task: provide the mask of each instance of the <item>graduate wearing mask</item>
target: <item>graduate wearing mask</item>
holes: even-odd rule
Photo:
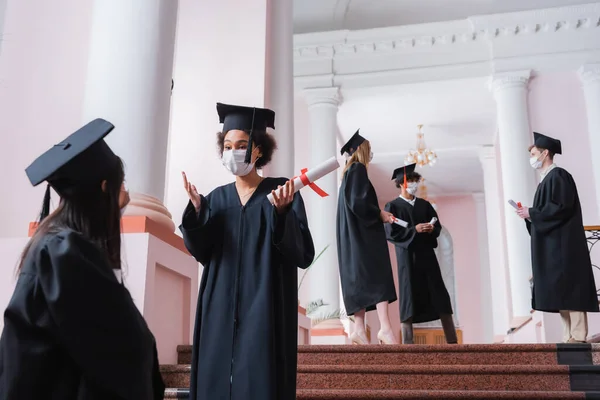
[[[184,186],[190,198],[180,227],[187,249],[204,267],[200,287],[193,344],[190,397],[194,400],[222,399],[231,400],[292,400],[296,398],[297,345],[297,268],[307,268],[314,259],[314,248],[301,195],[294,192],[293,182],[284,178],[263,178],[256,171],[269,163],[276,147],[275,140],[266,130],[274,127],[275,114],[272,110],[217,103],[217,112],[224,129],[216,135],[223,164],[235,177],[235,182],[217,188],[206,196],[200,195],[183,172]],[[268,193],[273,193],[274,204],[269,203]]]
[[[415,172],[416,163],[396,169],[393,173],[392,178],[401,192],[399,197],[385,205],[385,210],[410,224],[407,228],[396,225],[386,225],[387,240],[395,245],[397,261],[400,302],[400,313],[402,332],[402,344],[414,344],[413,323],[422,323],[440,319],[442,324],[447,343],[457,344],[456,331],[452,317],[453,313],[449,295],[441,274],[440,267],[434,250],[438,245],[437,240],[442,228],[435,210],[429,202],[415,196],[422,176]],[[437,221],[433,224],[430,223],[435,216]]]
[[[554,156],[562,153],[561,141],[534,132],[534,144],[529,149],[531,166],[541,172],[541,181],[536,191],[532,207],[522,207],[517,210],[517,214],[524,219],[531,238],[533,281],[532,308],[537,311],[560,313],[564,330],[564,343],[581,343],[586,341],[588,332],[587,312],[599,312],[598,300],[591,262],[584,229],[581,208],[576,185],[571,175],[564,169],[554,164]]]
[[[388,314],[388,304],[394,302],[397,298],[383,223],[393,223],[393,217],[390,213],[380,210],[376,192],[368,177],[367,169],[372,157],[370,143],[357,131],[341,149],[341,154],[349,157],[344,170],[342,183],[339,191],[337,221],[337,246],[342,293],[347,314],[355,317],[354,331],[351,335],[351,339],[354,344],[368,344],[365,325],[365,312],[377,309],[381,329],[377,335],[380,344],[398,344],[397,340],[392,330]]]
[[[97,118],[36,159],[25,171],[34,187],[47,180],[48,184],[38,228],[24,249],[18,268],[18,279],[14,293],[4,314],[5,325],[0,342],[0,400],[37,399],[86,400],[124,400],[163,399],[165,388],[159,372],[155,340],[125,287],[116,277],[121,267],[120,210],[126,206],[129,197],[123,186],[124,172],[121,159],[114,154],[103,139],[115,127],[107,121]],[[57,209],[49,215],[50,186],[62,197]]]

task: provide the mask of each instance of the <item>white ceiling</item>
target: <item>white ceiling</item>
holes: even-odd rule
[[[403,160],[408,151],[416,145],[417,124],[422,124],[427,146],[438,153],[438,161],[435,166],[416,169],[427,179],[430,195],[445,195],[483,191],[482,171],[478,156],[480,146],[493,144],[496,130],[496,117],[495,104],[484,77],[462,80],[444,81],[365,89],[343,90],[343,102],[338,113],[338,123],[341,133],[340,142],[345,142],[358,129],[371,143],[374,154],[370,175],[381,200],[393,197],[397,191],[390,180],[393,169],[405,164]]]
[[[425,23],[464,19],[471,16],[478,15],[511,12],[571,5],[593,3],[593,0],[294,0],[294,33],[302,33],[348,29],[352,30]]]

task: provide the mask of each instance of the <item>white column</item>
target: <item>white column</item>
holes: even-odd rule
[[[491,86],[497,105],[497,120],[499,132],[499,141],[501,153],[501,163],[504,198],[501,203],[505,210],[506,237],[512,304],[513,318],[529,316],[531,309],[531,293],[529,281],[532,272],[531,263],[530,238],[523,221],[515,215],[514,211],[507,203],[509,198],[526,206],[532,204],[535,189],[534,170],[530,167],[527,149],[532,142],[532,137],[529,126],[527,96],[530,71],[522,71],[493,75],[491,82]]]
[[[480,284],[479,282],[480,292],[482,339],[483,343],[492,343],[494,338],[493,321],[493,311],[491,291],[490,262],[488,248],[488,229],[486,221],[486,210],[485,195],[482,193],[474,193],[473,196],[477,221],[477,231],[480,267]]]
[[[339,276],[336,239],[336,221],[338,189],[337,174],[330,174],[319,180],[318,184],[329,196],[311,201],[309,211],[309,223],[317,255],[325,246],[329,245],[328,249],[312,268],[310,282],[310,301],[320,299],[329,304],[329,309],[334,310],[340,308],[339,285]],[[336,140],[338,107],[340,100],[338,88],[320,88],[304,90],[305,99],[308,105],[310,125],[311,159],[310,165],[316,165],[336,155],[337,151]]]
[[[510,294],[506,264],[505,239],[503,233],[503,224],[501,210],[504,202],[500,195],[500,178],[497,163],[495,146],[486,146],[481,148],[479,155],[483,170],[484,178],[485,219],[487,226],[487,246],[489,273],[488,272],[489,285],[492,303],[493,333],[494,337],[507,335],[511,317],[511,309],[509,299]]]
[[[594,171],[597,205],[600,216],[600,159],[596,156],[600,150],[600,64],[591,64],[582,66],[579,71],[580,77],[582,81],[586,105],[588,125],[588,130],[590,141],[590,151],[592,151],[592,162]]]
[[[171,216],[163,205],[169,124],[171,85],[177,16],[178,0],[95,0],[93,9],[89,61],[83,113],[84,123],[98,117],[106,119],[115,125],[115,130],[107,138],[107,142],[125,164],[127,186],[131,194],[131,202],[125,213],[129,215],[145,215],[173,230],[174,226]]]
[[[295,175],[294,170],[295,163],[294,142],[294,94],[293,71],[293,1],[270,0],[269,3],[267,32],[266,59],[266,71],[265,106],[276,112],[275,134],[278,148],[274,154],[271,163],[265,169],[265,175],[290,178]]]

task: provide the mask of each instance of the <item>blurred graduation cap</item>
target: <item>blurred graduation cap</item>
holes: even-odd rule
[[[555,154],[562,154],[562,150],[561,141],[542,134],[540,133],[534,132],[534,143],[535,147],[539,148],[546,149]]]
[[[275,111],[268,109],[242,106],[217,103],[217,110],[219,117],[219,122],[223,124],[223,132],[225,133],[231,130],[241,130],[249,132],[248,146],[245,161],[247,164],[251,163],[251,159],[253,143],[253,131],[256,130],[265,133],[267,128],[275,129],[274,125],[275,119]]]
[[[407,180],[407,174],[413,173],[416,167],[416,163],[412,164],[406,165],[402,167],[397,168],[393,171],[392,180],[398,181],[400,176],[404,175],[404,186],[406,186]]]
[[[346,152],[350,157],[357,149],[366,139],[359,134],[360,129],[355,132],[355,133],[341,149],[341,155],[344,155]]]
[[[402,167],[395,169],[392,176],[392,180],[396,180],[399,176],[404,175],[406,178],[406,175],[411,173],[415,171],[416,166],[416,162],[412,164],[406,165]]]
[[[111,123],[102,119],[95,119],[69,136],[60,143],[55,145],[36,159],[25,171],[32,185],[36,186],[45,181],[48,183],[40,216],[40,221],[48,216],[50,203],[50,187],[54,188],[57,193],[62,196],[72,188],[103,179],[107,170],[113,168],[118,159],[103,139],[107,135],[115,128]]]

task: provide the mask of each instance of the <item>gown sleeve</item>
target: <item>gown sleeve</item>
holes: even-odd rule
[[[184,211],[180,227],[183,237],[185,246],[193,257],[205,267],[211,258],[215,238],[213,221],[211,219],[210,194],[208,198],[201,196],[201,205],[199,214],[190,200]]]
[[[437,220],[433,227],[433,232],[424,234],[432,243],[431,243],[435,249],[437,246],[437,240],[441,234],[442,226],[439,220],[439,216],[431,204],[431,203],[427,202],[426,207],[427,205],[428,223],[434,216]]]
[[[545,178],[550,180],[549,184],[543,190],[548,192],[543,195],[548,200],[543,203],[530,208],[529,212],[533,229],[540,233],[547,233],[561,226],[572,215],[575,204],[576,187],[572,177],[565,171],[559,169],[556,173]]]
[[[385,207],[385,211],[392,213],[395,216],[409,223],[409,225],[405,228],[395,224],[384,224],[387,240],[397,246],[407,249],[413,241],[416,235],[416,231],[411,216],[396,207],[392,202],[388,202]]]
[[[290,208],[282,214],[278,214],[276,208],[273,206],[273,224],[272,228],[274,245],[287,262],[299,268],[306,269],[313,261],[315,253],[313,240],[308,225],[304,202],[299,192],[297,192]]]
[[[346,171],[346,183],[344,193],[343,193],[346,204],[353,214],[359,218],[367,227],[378,223],[382,223],[380,217],[380,210],[376,202],[376,196],[369,181],[366,167],[360,163],[355,163]]]
[[[52,322],[51,329],[56,339],[79,368],[85,380],[101,388],[113,398],[124,399],[153,399],[165,387],[162,378],[156,374],[158,363],[154,338],[126,288],[118,282],[103,253],[95,246],[77,233],[71,232],[52,237],[39,252],[37,262],[37,284],[43,295]]]

